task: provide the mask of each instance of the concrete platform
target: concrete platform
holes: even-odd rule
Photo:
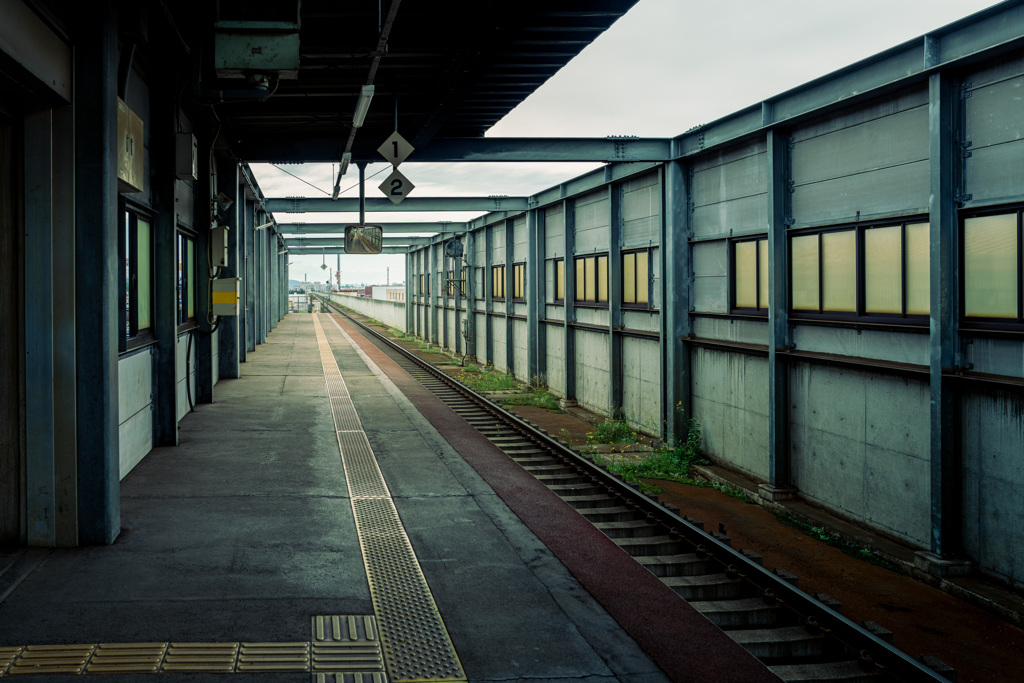
[[[181,422],[181,446],[156,449],[122,481],[122,534],[113,546],[53,551],[0,605],[0,645],[83,643],[309,641],[312,615],[374,614],[311,315],[290,314],[242,367],[243,379],[221,381],[215,388],[215,403],[199,406]],[[320,319],[403,525],[469,680],[609,681],[647,682],[708,679],[696,663],[692,678],[682,669],[667,672],[652,659],[651,644],[640,642],[609,614],[608,601],[634,602],[631,584],[614,585],[616,597],[598,600],[495,491],[366,353],[352,344],[328,315]],[[702,644],[731,662],[715,680],[770,680],[770,675],[743,651]],[[248,680],[306,681],[309,673],[245,674]],[[547,491],[528,488],[523,495],[543,499],[537,509],[567,507]],[[587,550],[593,573],[601,576],[602,547]],[[672,634],[677,643],[703,637],[697,631]],[[561,528],[563,538],[580,538],[585,521],[579,528]],[[152,675],[118,675],[111,681],[150,680]],[[189,674],[189,680],[224,680],[211,675]],[[687,606],[681,600],[665,604],[670,612]],[[614,570],[602,578],[612,584],[621,580]]]

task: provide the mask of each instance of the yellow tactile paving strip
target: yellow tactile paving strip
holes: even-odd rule
[[[402,523],[346,388],[318,314],[314,324],[337,431],[339,444],[372,600],[377,615],[384,658],[392,681],[465,681],[466,677]]]

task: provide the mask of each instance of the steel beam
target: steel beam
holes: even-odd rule
[[[75,183],[76,263],[75,276],[77,345],[76,349],[79,542],[85,544],[113,543],[121,530],[120,489],[117,335],[123,324],[123,301],[119,301],[118,270],[118,226],[116,134],[117,24],[115,2],[108,1],[76,5],[75,16],[76,36],[74,67],[75,82],[90,84],[77,90],[75,98]]]
[[[238,164],[232,159],[218,157],[215,161],[218,181],[217,192],[225,194],[233,203],[222,215],[223,224],[227,226],[227,246],[228,254],[227,263],[218,274],[218,278],[236,278],[240,276],[239,262],[240,246],[243,241],[239,239],[244,226],[240,218],[240,212],[245,201],[240,201]],[[218,352],[219,378],[238,379],[240,375],[240,337],[239,316],[220,316],[218,328]]]
[[[669,158],[670,140],[662,138],[611,137],[600,138],[433,138],[428,144],[418,145],[409,162],[591,162],[606,163],[636,161],[662,162]],[[240,157],[250,162],[284,163],[293,162],[338,162],[337,140],[308,137],[297,141],[292,137],[287,139],[242,142],[237,151]],[[374,145],[356,145],[354,161],[369,162],[381,161]]]
[[[366,211],[371,212],[440,211],[525,211],[528,207],[528,197],[408,197],[397,206],[386,198],[366,198]],[[359,212],[359,200],[354,198],[341,198],[334,200],[323,198],[275,198],[265,200],[265,208],[272,213],[328,213]]]
[[[347,253],[342,246],[330,247],[309,247],[297,246],[288,248],[288,253],[292,255],[316,255],[325,254],[330,255]],[[411,249],[407,246],[391,245],[387,245],[382,248],[381,253],[388,254],[399,254],[408,253]]]
[[[427,233],[426,234],[462,233],[468,230],[468,224],[463,222],[442,222],[404,222],[378,223],[382,226],[384,235]],[[279,223],[276,227],[277,232],[284,235],[329,234],[343,234],[346,225],[354,224],[354,221],[349,223]]]
[[[317,247],[332,246],[344,249],[344,238],[332,237],[291,237],[285,239],[285,246],[290,250],[294,247]],[[386,246],[413,245],[427,245],[432,243],[431,237],[389,237],[385,236],[382,243]]]

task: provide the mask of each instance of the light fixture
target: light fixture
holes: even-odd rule
[[[278,254],[278,255],[282,255],[283,254],[288,253],[288,249],[286,248],[284,249],[279,251]]]
[[[332,200],[337,200],[340,193],[340,183],[342,178],[345,174],[351,161],[352,156],[351,152],[345,152],[342,156],[342,161],[333,191],[332,196]]]
[[[361,89],[359,98],[354,111],[352,125],[356,128],[362,127],[372,98],[374,94],[374,85],[364,85]]]
[[[265,229],[274,225],[273,222],[268,222],[261,225],[255,227],[254,230],[258,230]]]

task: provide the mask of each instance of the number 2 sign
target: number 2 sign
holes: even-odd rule
[[[396,205],[402,202],[409,193],[414,189],[414,185],[398,170],[394,169],[392,173],[377,187]]]

